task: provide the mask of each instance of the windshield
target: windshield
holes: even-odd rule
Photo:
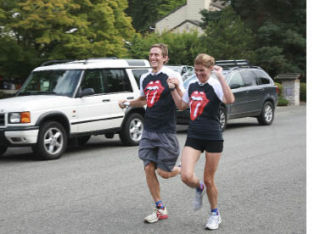
[[[28,79],[19,91],[18,96],[27,95],[57,95],[67,96],[72,97],[73,94],[76,88],[80,78],[82,70],[49,70],[45,71],[38,71],[32,72]]]

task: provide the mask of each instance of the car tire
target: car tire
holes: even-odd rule
[[[258,119],[259,124],[264,125],[268,125],[272,124],[272,123],[274,119],[274,106],[270,101],[266,101],[263,106],[261,113],[258,117],[257,119]]]
[[[140,140],[141,140],[143,129],[144,128],[143,121],[144,120],[142,115],[137,113],[133,113],[128,116],[125,121],[122,127],[120,134],[120,138],[123,144],[131,146],[136,145],[138,145]]]
[[[60,158],[63,153],[65,152],[67,145],[67,135],[64,127],[59,123],[55,121],[44,122],[40,127],[37,144],[32,147],[33,150],[37,157],[44,160],[49,160],[56,159]]]
[[[219,118],[221,130],[224,131],[226,128],[227,123],[227,119],[226,108],[224,106],[220,106],[219,113]]]
[[[4,154],[6,151],[8,147],[7,145],[0,145],[0,156]]]

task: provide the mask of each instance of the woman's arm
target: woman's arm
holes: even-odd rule
[[[188,104],[183,101],[182,98],[183,94],[179,87],[180,86],[176,83],[176,79],[172,78],[173,79],[168,79],[168,85],[171,90],[171,94],[176,105],[179,110],[183,110],[187,108],[188,106]]]
[[[219,81],[221,85],[223,93],[223,102],[226,104],[230,104],[234,102],[235,100],[234,96],[230,88],[226,82],[224,77],[222,73],[222,67],[215,65],[213,69],[213,70]]]

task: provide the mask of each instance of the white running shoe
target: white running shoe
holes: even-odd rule
[[[155,208],[152,214],[144,218],[144,221],[148,223],[154,223],[158,221],[158,220],[167,219],[168,217],[168,212],[166,208],[162,209]]]
[[[202,206],[203,201],[203,197],[206,192],[206,188],[204,186],[204,188],[200,193],[196,188],[195,197],[193,202],[193,206],[194,210],[195,211],[199,210]]]
[[[206,229],[214,230],[219,228],[219,225],[222,221],[220,214],[217,215],[215,212],[212,212],[209,217],[206,225]]]

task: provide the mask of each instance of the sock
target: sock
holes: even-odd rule
[[[219,215],[218,209],[216,207],[215,209],[211,209],[211,213],[216,213],[214,214]]]
[[[161,200],[160,200],[155,203],[157,208],[164,209],[164,206]]]
[[[198,192],[202,192],[204,188],[204,184],[201,182],[200,181],[200,186],[197,188],[196,188]]]

